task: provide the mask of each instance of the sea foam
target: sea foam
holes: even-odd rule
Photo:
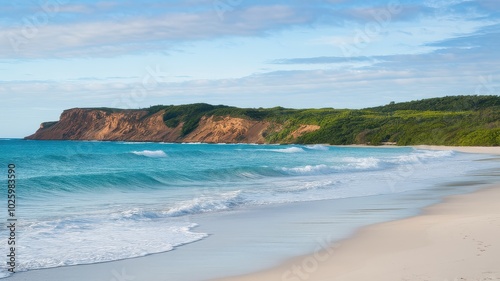
[[[196,241],[208,236],[204,233],[195,233],[190,230],[197,225],[189,222],[173,221],[163,218],[137,218],[133,220],[111,220],[105,215],[90,216],[85,219],[79,218],[62,218],[54,220],[41,222],[25,222],[21,229],[23,234],[18,247],[20,261],[17,268],[18,271],[82,264],[90,264],[143,256],[150,254],[169,251],[178,246]],[[129,217],[129,215],[125,211],[125,217]]]
[[[322,164],[318,165],[309,165],[298,167],[288,168],[284,167],[280,169],[285,172],[290,174],[307,175],[311,175],[326,174],[331,173],[337,171],[335,168]]]
[[[279,153],[297,153],[304,152],[304,149],[299,147],[288,147],[290,148],[276,149],[259,149],[262,151],[281,152]]]
[[[143,150],[145,151],[133,151],[132,153],[136,155],[149,157],[152,158],[163,158],[167,157],[167,155],[164,151],[160,150],[153,151],[147,150]]]
[[[205,196],[196,198],[188,201],[182,202],[178,204],[174,207],[170,209],[165,212],[168,216],[173,216],[173,217],[191,214],[195,214],[209,212],[227,210],[235,207],[245,203],[241,196],[241,190],[236,191],[229,192],[213,196]]]
[[[329,147],[325,145],[317,144],[315,145],[310,145],[306,146],[307,149],[316,150],[324,151],[328,151],[329,149]]]

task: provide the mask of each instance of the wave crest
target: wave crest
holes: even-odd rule
[[[219,211],[231,209],[244,203],[240,190],[219,194],[218,196],[202,197],[196,198],[182,203],[177,206],[172,208],[165,212],[166,215],[174,217],[192,214],[202,213],[214,211]]]
[[[308,165],[300,167],[287,168],[285,167],[281,168],[281,170],[289,174],[302,175],[316,175],[332,173],[335,169],[326,165],[322,164],[318,165]]]
[[[306,146],[306,148],[311,150],[328,151],[329,149],[329,147],[325,145],[317,144],[315,145],[310,145]]]
[[[167,157],[167,155],[164,151],[160,150],[153,151],[149,150],[144,150],[142,151],[132,151],[132,153],[136,155],[148,157],[153,158],[163,158]]]
[[[278,149],[261,149],[264,151],[268,151],[284,153],[297,153],[304,152],[304,149],[299,147],[288,147],[290,148]]]
[[[363,158],[345,157],[342,161],[347,163],[348,167],[358,169],[364,170],[365,169],[371,169],[378,168],[380,164],[381,160],[381,159],[376,158],[372,157]]]

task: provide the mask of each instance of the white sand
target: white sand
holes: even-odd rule
[[[433,150],[453,150],[461,152],[469,153],[473,153],[490,154],[500,155],[500,147],[475,147],[453,146],[436,146],[421,145],[417,146],[414,146],[415,148]]]
[[[461,280],[500,280],[500,185],[492,188],[471,194],[454,196],[437,205],[427,208],[422,215],[402,220],[375,225],[365,228],[353,237],[319,253],[297,258],[279,267],[266,271],[246,276],[223,279],[225,281],[245,281],[250,280],[273,281],[289,281],[307,280],[314,281],[347,280],[351,281],[364,280],[430,280]]]

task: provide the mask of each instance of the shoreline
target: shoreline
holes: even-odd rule
[[[123,268],[127,268],[127,273],[136,274],[135,276],[139,276],[141,280],[149,281],[156,280],[162,280],[157,274],[163,272],[165,275],[164,268],[167,265],[175,267],[175,264],[170,263],[174,260],[179,260],[179,256],[185,263],[190,262],[192,255],[198,255],[205,252],[207,253],[212,251],[208,251],[210,243],[214,244],[212,239],[183,246],[173,251],[129,259],[107,262],[99,264],[78,265],[72,266],[38,270],[20,273],[20,275],[14,276],[6,280],[32,280],[24,278],[37,278],[37,280],[49,280],[44,278],[57,276],[62,279],[53,278],[50,280],[86,280],[78,276],[83,273],[87,274],[88,271],[93,271],[92,277],[98,277],[103,279],[94,278],[92,279],[107,281],[113,278],[114,274]],[[314,260],[307,259],[310,256],[302,256],[315,249],[314,244],[309,250],[300,252],[286,256],[279,260],[265,262],[261,261],[261,266],[253,270],[245,271],[236,271],[228,265],[220,264],[219,269],[220,275],[204,278],[188,278],[190,274],[180,275],[187,278],[175,278],[171,280],[183,280],[187,281],[200,280],[206,280],[209,278],[229,276],[235,276],[244,273],[252,273],[248,275],[243,276],[253,276],[249,279],[233,279],[233,277],[221,279],[210,279],[213,280],[266,280],[254,276],[270,270],[260,271],[264,269],[272,267],[275,269],[280,268],[290,260],[294,261],[299,265],[303,263],[306,258],[311,264],[302,267],[307,270],[308,277],[307,280],[315,280],[309,278],[310,266],[316,267]],[[328,237],[332,232],[326,234],[315,231],[315,236],[323,241],[321,243],[321,248],[326,250],[322,252],[321,251],[315,252],[312,256],[318,264],[318,269],[323,261],[328,262],[330,255],[338,250],[337,245],[342,245],[355,238],[367,228],[374,226],[383,225],[386,223],[374,222],[367,226],[361,226],[354,231],[340,239],[322,239]],[[323,205],[331,205],[327,199],[323,202],[304,202],[275,207],[281,209],[289,209],[284,212],[288,216],[293,216],[294,212],[302,214],[311,207],[318,208],[318,204]],[[241,214],[237,216],[230,215],[226,216],[231,218],[221,220],[218,216],[212,223],[216,221],[223,225],[232,225],[237,221],[243,224],[248,224],[247,220],[241,221]],[[305,280],[303,276],[293,275],[293,267],[288,269],[291,273],[284,278],[280,277],[274,277],[268,280],[291,280],[295,281],[300,280]],[[250,225],[256,225],[257,221],[261,220],[262,216],[266,216],[269,212],[263,208],[258,214],[254,211],[252,216],[255,221]],[[197,229],[202,232],[211,233],[210,228],[205,228],[206,217],[205,220],[200,221],[201,225]],[[419,217],[423,210],[430,208],[421,206],[413,214],[410,218],[415,218]],[[145,266],[149,268],[148,273],[139,274],[140,269],[129,271],[133,267],[138,267],[142,268]],[[470,184],[466,180],[465,182],[470,188],[483,190],[485,186],[479,187],[478,181],[474,184]],[[245,256],[245,251],[234,252],[236,248],[230,247],[235,255]],[[403,221],[407,219],[392,218],[388,223]],[[253,233],[253,235],[248,234],[248,239],[254,239],[261,233]],[[228,241],[219,235],[214,239],[224,240],[223,244]],[[440,195],[439,199],[447,202],[448,196],[444,197]],[[307,233],[313,233],[314,230],[307,226]],[[250,263],[248,259],[243,259],[241,264]],[[367,210],[371,210],[370,206],[362,204],[359,206],[364,206]],[[497,153],[489,151],[482,152],[491,155]],[[306,215],[303,218],[309,222],[310,217]],[[328,247],[334,241],[341,241],[332,245],[332,247]],[[465,196],[469,195],[470,191],[464,191]],[[176,265],[183,266],[183,262],[181,261]],[[457,150],[453,147],[449,147],[449,150]],[[383,208],[388,208],[392,208],[384,204]],[[301,248],[294,246],[292,248],[296,250]],[[427,148],[415,147],[419,149],[429,149]],[[236,229],[242,229],[240,224]],[[242,217],[250,218],[247,215]],[[275,217],[276,212],[272,212]],[[213,224],[208,223],[213,228]],[[316,241],[311,241],[313,245]],[[436,206],[435,203],[430,206]],[[297,209],[296,206],[302,206]],[[323,209],[324,212],[329,209]],[[449,178],[449,174],[445,177]],[[273,206],[268,209],[273,209]],[[490,158],[493,160],[497,158]],[[265,241],[260,242],[265,243]]]
[[[500,232],[500,206],[495,199],[500,197],[500,183],[468,193],[445,197],[442,202],[424,208],[420,214],[407,218],[365,226],[348,238],[321,248],[313,253],[293,258],[279,266],[252,274],[215,279],[212,281],[248,281],[252,280],[273,281],[291,281],[308,280],[312,281],[335,280],[409,280],[500,280],[500,270],[497,262],[500,257],[500,245],[496,235]]]
[[[379,146],[367,145],[360,145],[354,144],[356,145],[328,145],[333,147],[366,148],[398,148],[409,147],[417,149],[427,150],[446,151],[455,151],[465,153],[481,154],[500,155],[500,146],[450,146],[428,145],[412,145],[406,146],[384,145]]]
[[[452,150],[465,153],[486,154],[500,155],[500,146],[452,146],[430,145],[411,145],[405,146],[391,145],[376,145],[358,144],[342,145],[320,144],[308,144],[286,143],[235,143],[195,142],[171,142],[149,141],[146,140],[142,141],[120,140],[44,140],[20,138],[6,138],[2,140],[15,140],[38,141],[53,141],[96,142],[125,142],[141,144],[153,143],[162,144],[195,144],[218,145],[269,145],[278,146],[293,145],[306,146],[319,145],[332,147],[365,148],[398,148],[409,147],[427,150],[440,150],[447,151]]]
[[[500,271],[496,262],[500,257],[500,246],[494,233],[500,233],[500,207],[494,198],[500,198],[500,182],[489,187],[480,189],[470,193],[448,196],[439,203],[423,208],[420,214],[403,219],[380,223],[363,227],[346,239],[328,245],[323,245],[322,249],[313,253],[292,258],[278,266],[250,274],[216,279],[211,281],[249,281],[253,280],[272,281],[295,281],[308,280],[312,281],[337,280],[353,281],[360,280],[406,280],[410,281],[431,280],[500,280]],[[419,145],[410,147],[418,149],[454,151],[477,154],[500,155],[500,147],[471,147]],[[377,147],[375,146],[349,145],[340,147]],[[485,260],[483,255],[487,250],[489,255]],[[453,240],[448,234],[454,234]],[[387,148],[395,146],[381,146]]]
[[[332,147],[367,148],[398,148],[409,147],[426,150],[440,150],[447,151],[452,150],[465,153],[485,154],[500,155],[500,146],[463,146],[419,145],[400,146],[391,144],[379,145],[357,144],[342,145],[320,144],[308,144],[286,143],[239,143],[233,142],[226,143],[204,142],[172,142],[150,141],[146,140],[142,141],[124,140],[61,140],[51,139],[47,140],[33,139],[28,139],[24,138],[0,138],[0,140],[15,140],[38,141],[53,141],[96,142],[125,142],[141,144],[151,143],[164,144],[195,144],[218,145],[274,145],[274,146],[295,145],[303,146],[320,145]]]
[[[470,146],[445,146],[425,145],[419,145],[415,146],[411,146],[418,149],[435,150],[442,150],[447,151],[452,150],[465,153],[486,154],[496,155],[500,155],[500,147],[492,147]]]

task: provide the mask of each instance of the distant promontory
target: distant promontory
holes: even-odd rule
[[[25,138],[33,140],[92,140],[115,141],[192,142],[221,143],[272,143],[329,144],[344,145],[349,144],[446,145],[475,146],[500,146],[500,96],[451,96],[400,103],[391,103],[384,106],[362,109],[291,109],[279,107],[269,108],[242,108],[220,105],[198,104],[163,106],[159,105],[144,109],[82,108],[67,109],[62,113],[59,121],[42,123],[37,132]]]

